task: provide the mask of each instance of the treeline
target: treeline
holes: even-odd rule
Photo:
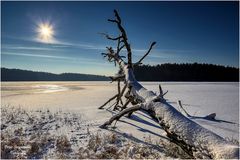
[[[17,69],[13,69],[1,68],[1,81],[106,81],[110,79],[108,77],[96,75],[84,74],[68,73],[56,74],[45,72],[39,72],[24,70]]]
[[[165,64],[157,65],[153,66],[147,65],[143,65],[134,67],[134,72],[137,80],[140,81],[203,81],[228,82],[235,81],[235,82],[239,81],[239,68],[221,66],[217,65],[209,64],[188,63],[184,64],[171,64],[167,63]],[[4,81],[107,81],[111,80],[108,77],[104,76],[85,74],[68,73],[56,74],[45,72],[38,72],[25,70],[1,68],[1,80]]]
[[[165,64],[158,65],[154,66],[146,65],[137,66],[134,68],[134,72],[137,80],[140,81],[207,81],[226,82],[235,81],[235,82],[239,81],[239,68],[220,66],[221,65],[205,64],[192,63],[178,64],[171,64],[167,63]]]

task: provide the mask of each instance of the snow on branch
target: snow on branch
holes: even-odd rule
[[[107,101],[106,103],[98,108],[103,108],[106,104],[115,99],[116,99],[115,105],[114,109],[120,110],[120,112],[116,114],[101,126],[106,128],[114,121],[119,119],[126,114],[130,116],[133,112],[141,109],[147,112],[153,119],[157,121],[167,134],[170,140],[180,146],[184,150],[193,158],[213,158],[217,159],[222,158],[235,158],[235,159],[239,158],[239,147],[226,140],[215,133],[203,127],[191,120],[190,115],[182,108],[188,117],[186,117],[178,111],[171,105],[165,100],[164,96],[168,91],[164,93],[160,85],[159,90],[160,94],[156,95],[153,91],[148,90],[141,85],[135,78],[133,70],[132,55],[130,44],[129,44],[126,32],[122,25],[122,21],[117,11],[114,9],[115,18],[114,20],[110,19],[108,21],[116,23],[121,36],[114,38],[109,38],[112,39],[117,40],[117,51],[113,51],[112,47],[107,47],[108,52],[103,54],[110,62],[113,62],[119,66],[119,71],[117,75],[121,75],[122,80],[119,77],[115,76],[118,83],[118,93]],[[140,64],[145,57],[149,54],[156,42],[153,42],[150,46],[149,50],[146,53],[136,64]],[[120,50],[124,48],[127,50],[127,62],[125,62],[120,54]],[[124,95],[126,99],[125,104],[119,103]],[[124,86],[122,90],[120,88],[120,82],[124,83]],[[126,107],[131,103],[134,107]],[[216,118],[214,114],[208,116],[214,118]],[[123,44],[121,47],[121,42]]]

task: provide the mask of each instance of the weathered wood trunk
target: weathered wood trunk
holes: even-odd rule
[[[189,154],[195,158],[212,158],[217,159],[224,158],[224,159],[228,158],[235,159],[239,158],[239,147],[231,143],[218,135],[194,122],[186,117],[167,102],[163,97],[163,95],[157,95],[152,91],[146,89],[136,80],[134,75],[133,70],[134,65],[139,65],[143,59],[147,56],[155,43],[155,42],[152,43],[150,48],[148,51],[137,63],[133,64],[131,58],[132,54],[130,46],[127,41],[127,37],[126,33],[124,29],[121,25],[121,20],[116,10],[115,9],[115,14],[116,20],[110,20],[108,21],[116,23],[119,29],[122,34],[116,38],[111,38],[107,35],[106,37],[111,40],[118,40],[118,44],[116,53],[111,47],[107,48],[109,53],[104,53],[104,56],[108,58],[109,61],[113,61],[118,64],[119,68],[119,75],[112,79],[116,79],[124,77],[124,82],[127,86],[131,95],[134,98],[129,99],[135,106],[125,109],[115,115],[108,121],[102,126],[106,126],[105,127],[111,124],[114,120],[118,120],[122,115],[133,112],[140,109],[146,110],[154,119],[158,121],[159,125],[164,129],[168,136],[172,141],[176,143]],[[124,46],[127,50],[128,58],[128,62],[123,61],[122,56],[119,55],[119,53]],[[120,45],[121,42],[125,44],[121,48]]]
[[[193,155],[193,157],[200,158],[212,158],[217,159],[224,158],[239,158],[239,150],[238,146],[234,145],[227,141],[223,138],[187,118],[178,111],[172,106],[164,100],[158,100],[157,96],[154,92],[146,90],[140,83],[138,83],[134,77],[132,69],[125,69],[126,81],[131,88],[133,94],[141,100],[143,104],[141,107],[149,112],[155,116],[159,121],[159,123],[167,133],[167,136],[175,141],[182,146],[183,149]]]
[[[135,98],[139,101],[141,105],[135,107],[132,111],[134,111],[140,108],[145,110],[148,112],[158,120],[160,125],[166,132],[168,137],[178,144],[187,152],[191,155],[196,158],[212,158],[216,159],[225,158],[229,158],[233,159],[238,158],[239,154],[239,150],[238,146],[232,144],[216,134],[194,122],[186,117],[163,99],[159,98],[155,93],[146,89],[135,79],[132,68],[130,68],[120,59],[116,59],[120,67],[123,69],[125,77],[125,81],[127,84]]]

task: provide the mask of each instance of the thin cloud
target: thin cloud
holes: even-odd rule
[[[60,56],[56,56],[46,55],[36,54],[32,54],[18,53],[6,52],[1,53],[4,55],[8,55],[21,56],[36,57],[44,58],[48,58],[63,59],[71,59],[71,58]]]
[[[44,55],[40,54],[32,54],[18,53],[6,52],[1,53],[4,55],[17,56],[35,57],[43,58],[47,58],[63,60],[69,63],[69,62],[72,63],[76,63],[91,64],[103,66],[109,66],[109,63],[104,63],[95,61],[91,59],[85,58],[76,58],[61,56]]]
[[[50,44],[51,48],[43,47],[28,47],[24,48],[25,47],[19,47],[19,49],[23,49],[42,50],[50,50],[65,48],[76,48],[88,50],[94,50],[105,51],[107,45],[99,44],[95,44],[83,42],[71,42],[54,39],[51,43],[44,43],[40,41],[36,38],[12,37],[13,36],[9,37],[8,35],[8,38],[20,39],[26,41],[35,42],[43,44]],[[154,47],[152,53],[149,54],[148,57],[157,58],[159,58],[175,56],[179,55],[181,53],[186,53],[193,52],[192,50],[172,49],[156,49]],[[148,50],[148,48],[144,49],[136,48],[132,48],[133,55],[136,56],[143,56]],[[126,52],[126,51],[125,47],[122,51]],[[115,50],[117,49],[113,47]]]
[[[63,41],[55,41],[55,43],[50,43],[55,47],[57,48],[60,47],[58,48],[71,47],[84,49],[95,50],[105,50],[106,48],[106,47],[102,45],[92,44],[88,44],[80,42],[80,43],[65,42]]]
[[[33,47],[25,46],[11,45],[2,45],[2,49],[15,50],[34,50],[43,51],[44,50],[49,51],[58,50],[55,48],[41,47]]]
[[[32,38],[31,41],[44,44],[49,44],[54,47],[57,48],[78,48],[82,49],[97,50],[105,50],[106,48],[105,46],[101,45],[93,44],[89,44],[81,42],[77,43],[70,42],[59,40],[55,39],[57,38],[51,40],[51,42],[44,42],[40,39],[36,38]]]
[[[43,44],[48,44],[52,46],[50,47],[61,48],[71,48],[71,47],[83,49],[96,50],[105,50],[106,48],[106,46],[104,45],[94,44],[82,42],[72,42],[60,40],[55,38],[51,40],[51,41],[47,43],[48,42],[44,42],[40,39],[35,37],[26,38],[28,37],[16,37],[8,35],[6,36],[4,35],[5,38],[8,38],[17,40],[21,40],[25,41],[38,43]]]

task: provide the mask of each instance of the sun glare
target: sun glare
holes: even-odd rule
[[[52,42],[53,40],[54,33],[53,26],[48,23],[41,23],[40,25],[39,23],[37,30],[38,34],[38,38],[43,42],[48,43]]]

